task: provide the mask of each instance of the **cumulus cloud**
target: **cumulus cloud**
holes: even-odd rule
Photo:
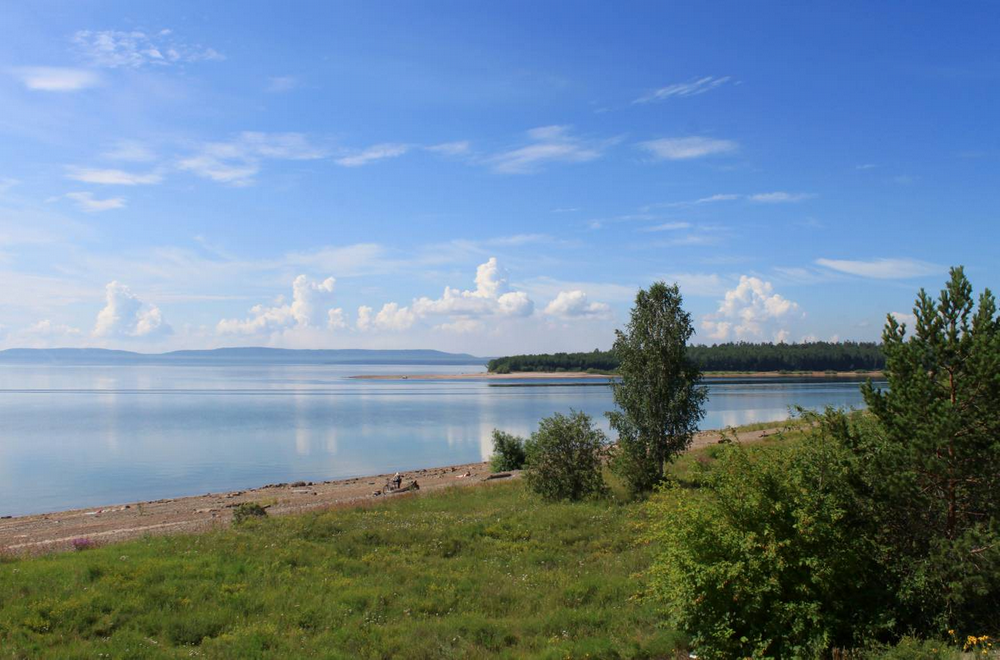
[[[735,289],[727,291],[716,313],[704,316],[701,326],[712,340],[726,341],[733,335],[739,340],[764,338],[769,329],[772,338],[782,341],[788,337],[787,330],[775,326],[788,320],[798,312],[798,304],[773,292],[772,284],[755,277],[749,277],[744,275]]]
[[[89,212],[98,212],[123,208],[125,205],[125,200],[120,197],[101,199],[94,198],[93,194],[89,192],[71,192],[66,194],[66,197],[73,200],[82,211]]]
[[[585,318],[606,319],[611,317],[611,307],[605,303],[589,301],[587,294],[583,290],[561,291],[546,307],[544,313],[562,318]]]
[[[106,305],[98,314],[93,334],[98,337],[149,337],[170,334],[173,329],[164,321],[161,311],[157,306],[142,302],[127,286],[116,281],[111,281],[106,287]]]
[[[695,136],[697,137],[665,138],[641,142],[637,145],[648,152],[657,160],[686,160],[735,152],[738,148],[738,144],[734,141],[729,140]]]
[[[917,318],[912,312],[891,312],[890,315],[894,317],[898,323],[903,324],[910,330],[915,330]]]
[[[128,31],[105,30],[99,31],[84,30],[76,32],[73,38],[73,42],[79,52],[95,65],[110,68],[131,68],[136,69],[146,66],[167,66],[173,64],[203,61],[216,61],[225,59],[223,55],[211,48],[198,45],[190,45],[176,38],[170,30],[164,29],[152,34],[138,30]]]
[[[871,260],[842,260],[821,258],[815,261],[819,265],[840,272],[858,276],[876,279],[903,279],[935,274],[944,270],[938,265],[913,259],[882,258]]]
[[[508,273],[494,257],[478,266],[475,278],[476,289],[463,290],[446,286],[441,297],[437,298],[422,297],[414,300],[409,306],[402,306],[394,302],[386,303],[377,314],[370,306],[359,306],[355,327],[360,331],[379,330],[393,331],[407,329],[420,320],[436,317],[448,319],[435,328],[451,331],[468,332],[478,326],[470,321],[491,317],[529,317],[534,310],[534,303],[525,292],[511,290]]]
[[[262,160],[310,160],[325,157],[325,151],[309,143],[305,136],[299,133],[279,133],[243,132],[229,142],[212,142],[204,144],[196,154],[180,160],[178,166],[197,175],[217,182],[240,186],[252,185],[254,176],[259,172]]]
[[[162,176],[154,172],[141,174],[128,172],[118,169],[102,169],[70,167],[66,176],[70,179],[87,183],[106,185],[137,185],[156,184],[162,182]]]
[[[527,132],[530,141],[528,145],[502,152],[487,160],[496,171],[504,173],[528,173],[538,170],[543,164],[554,162],[575,163],[588,162],[598,159],[606,148],[615,141],[590,141],[579,138],[570,134],[569,127],[553,125],[532,129]]]
[[[676,97],[687,97],[701,95],[722,86],[730,80],[730,76],[718,77],[709,76],[686,82],[672,84],[658,89],[632,102],[635,104],[639,104],[665,100]]]
[[[508,273],[498,262],[495,257],[491,257],[488,261],[478,266],[475,280],[476,290],[462,290],[446,287],[441,298],[435,299],[424,297],[414,301],[413,308],[418,315],[483,316],[495,315],[510,316],[529,316],[535,307],[525,292],[510,290]]]
[[[100,78],[95,72],[85,69],[50,67],[17,67],[10,70],[29,90],[55,92],[68,92],[81,90],[100,84]]]
[[[331,306],[334,298],[335,278],[329,277],[322,281],[310,280],[306,275],[299,275],[292,283],[292,301],[288,304],[281,298],[273,306],[257,305],[250,309],[250,316],[245,319],[222,319],[217,325],[217,333],[222,334],[252,335],[292,328],[304,328],[325,325],[329,328],[345,327],[346,323],[342,310]]]

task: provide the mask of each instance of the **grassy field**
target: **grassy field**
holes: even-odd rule
[[[636,577],[650,562],[649,550],[637,541],[639,505],[608,502],[547,505],[516,482],[439,493],[365,508],[253,521],[229,530],[195,536],[161,537],[33,559],[7,559],[0,563],[0,658],[319,657],[335,658],[618,657],[670,657],[684,642],[678,634],[658,628],[655,610],[638,596],[642,584]]]

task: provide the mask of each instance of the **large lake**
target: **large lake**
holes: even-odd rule
[[[594,381],[573,381],[355,380],[349,375],[381,373],[466,373],[482,370],[476,367],[322,366],[17,366],[0,366],[0,515],[17,515],[197,494],[299,480],[321,480],[479,461],[490,455],[490,434],[494,427],[527,436],[543,416],[575,409],[591,414],[607,430],[603,413],[612,407],[609,387]],[[857,382],[764,380],[709,382],[710,396],[702,429],[787,418],[790,407],[862,406]]]

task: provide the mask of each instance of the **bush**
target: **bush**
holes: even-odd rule
[[[255,502],[244,502],[235,507],[233,515],[233,524],[238,525],[252,519],[262,518],[267,516],[266,508]]]
[[[579,500],[589,496],[600,496],[607,490],[602,474],[602,454],[608,438],[601,430],[594,428],[591,418],[583,412],[576,411],[567,416],[557,413],[540,421],[539,427],[526,444],[525,476],[529,487],[548,500]]]
[[[650,540],[660,546],[651,574],[651,593],[665,604],[670,621],[692,636],[692,647],[701,658],[812,658],[831,648],[856,648],[889,626],[891,612],[866,509],[852,488],[855,465],[849,453],[832,440],[818,434],[799,446],[749,449],[739,445],[719,445],[717,462],[703,474],[700,492],[667,487],[651,500]]]
[[[492,472],[503,472],[522,469],[526,459],[525,442],[522,438],[495,428],[492,434],[493,448],[493,453],[490,459],[491,468]]]

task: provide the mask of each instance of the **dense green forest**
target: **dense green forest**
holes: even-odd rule
[[[780,344],[739,342],[709,346],[701,345],[688,347],[688,355],[702,371],[832,371],[881,370],[885,363],[880,344],[872,342],[812,342],[797,344]],[[615,371],[620,363],[612,351],[595,351],[587,353],[564,353],[510,356],[493,359],[488,364],[489,371],[495,373],[563,371]]]

